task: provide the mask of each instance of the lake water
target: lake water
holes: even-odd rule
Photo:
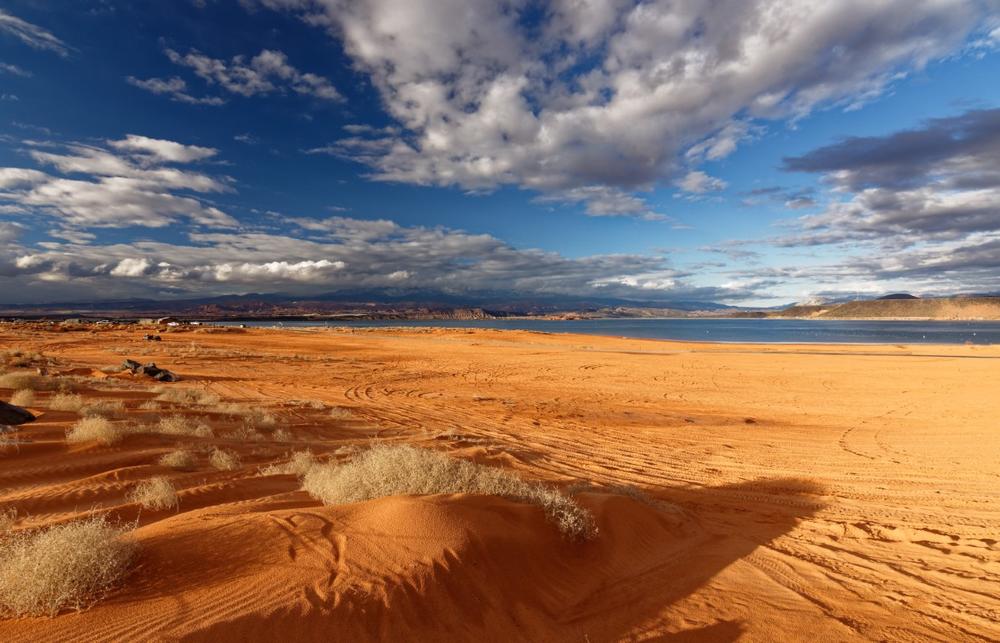
[[[442,320],[414,321],[385,321],[277,322],[271,321],[245,322],[247,326],[278,327],[426,327],[515,329],[557,333],[574,333],[637,338],[724,342],[773,343],[873,343],[896,344],[934,343],[949,344],[1000,344],[1000,322],[847,321],[843,320],[723,319],[683,319],[614,319],[559,321],[531,320],[527,319],[462,321]]]

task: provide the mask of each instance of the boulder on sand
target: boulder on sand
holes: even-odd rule
[[[23,408],[0,401],[0,425],[7,425],[12,426],[19,425],[31,422],[35,420],[35,416],[30,412]]]
[[[162,369],[156,366],[154,362],[143,365],[131,359],[127,359],[123,362],[122,369],[130,371],[134,375],[141,374],[163,382],[174,382],[180,379],[177,375],[166,369]]]

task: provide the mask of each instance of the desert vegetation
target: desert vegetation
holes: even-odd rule
[[[124,427],[114,424],[105,417],[94,416],[81,419],[67,430],[66,439],[68,443],[76,443],[95,442],[107,446],[118,443],[129,433]]]
[[[178,470],[190,470],[195,468],[197,463],[195,456],[190,450],[179,448],[165,454],[158,460],[158,464]]]
[[[51,410],[60,411],[77,412],[81,410],[84,405],[83,398],[77,394],[60,393],[53,396],[49,401],[48,405]]]
[[[66,609],[84,609],[121,581],[131,566],[137,547],[121,528],[110,523],[103,517],[93,516],[83,520],[32,531],[14,531],[0,536],[0,615],[10,617],[54,615]]]
[[[376,445],[348,462],[312,466],[304,476],[303,489],[326,504],[343,504],[363,501],[386,496],[460,493],[497,496],[538,505],[565,536],[574,540],[586,540],[596,535],[596,527],[592,515],[568,496],[553,488],[542,484],[526,482],[510,472],[449,457],[438,452],[406,445]]]
[[[209,462],[211,466],[220,471],[230,471],[238,469],[241,465],[241,461],[239,457],[235,452],[217,448],[214,448],[209,457]]]
[[[179,508],[179,499],[175,487],[166,477],[160,476],[140,481],[128,495],[128,500],[139,504],[144,508],[156,511]]]
[[[307,450],[297,451],[292,453],[288,461],[281,463],[275,463],[261,469],[261,475],[278,475],[291,474],[301,477],[305,476],[317,463],[314,455],[311,450]]]
[[[29,389],[21,389],[14,392],[10,398],[10,403],[21,407],[33,405],[35,401],[35,395],[33,391]]]

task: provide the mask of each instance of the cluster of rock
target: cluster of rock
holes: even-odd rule
[[[144,365],[130,359],[126,359],[122,365],[122,370],[128,370],[134,375],[144,375],[162,382],[174,382],[180,380],[179,376],[168,370],[159,368],[153,363],[149,363]]]
[[[26,409],[1,401],[0,402],[0,434],[8,433],[14,430],[12,427],[31,422],[36,419],[34,415]]]

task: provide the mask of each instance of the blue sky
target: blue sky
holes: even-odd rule
[[[46,3],[12,0],[0,12],[0,303],[261,292],[320,293],[349,289],[401,289],[599,296],[658,302],[701,300],[751,306],[901,290],[930,294],[1000,290],[1000,9],[994,1],[777,2],[473,1],[232,0]]]

